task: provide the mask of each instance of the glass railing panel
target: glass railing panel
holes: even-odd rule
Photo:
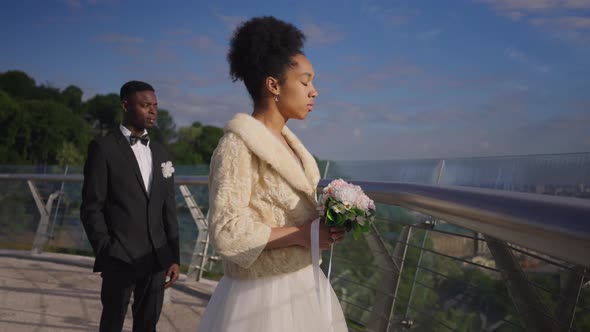
[[[39,219],[39,214],[27,184],[25,181],[3,181],[1,186],[0,195],[0,248],[26,250],[30,250],[33,242]]]
[[[432,159],[426,160],[404,160],[382,161],[332,161],[327,165],[328,169],[326,178],[331,179],[339,178],[372,181],[407,182],[429,184],[436,183],[439,160]]]
[[[82,182],[67,182],[34,181],[45,204],[50,194],[61,190],[64,194],[54,201],[49,220],[48,231],[48,240],[44,249],[46,251],[86,255],[92,255],[92,249],[88,241],[84,230],[79,218]],[[28,250],[31,248],[40,217],[39,213],[27,182],[22,180],[14,181],[3,181],[0,190],[0,248]],[[178,188],[176,188],[177,215],[179,226],[181,258],[181,264],[188,266],[191,260],[198,233],[195,223]],[[57,166],[39,167],[6,165],[0,167],[0,173],[19,173],[64,174],[66,168]],[[203,186],[189,186],[192,194],[204,213],[207,213],[208,199],[207,188]],[[208,165],[196,165],[194,166],[175,166],[175,175],[208,175]],[[68,174],[81,174],[83,169],[68,167]]]
[[[542,155],[452,159],[445,160],[445,165],[440,184],[489,188],[494,189],[533,193],[590,198],[590,153],[578,153],[574,154]]]
[[[433,227],[430,216],[394,206],[378,204],[375,226],[384,242],[384,255],[395,253],[396,247],[408,245],[397,291],[392,323],[402,327],[412,321],[412,331],[522,331],[527,323],[517,311],[505,282],[486,243],[484,235],[436,219]],[[571,154],[560,161],[555,156],[527,156],[514,159],[494,158],[467,159],[446,161],[441,179],[443,184],[494,188],[503,190],[532,191],[525,184],[532,180],[547,188],[557,188],[556,183],[565,190],[544,190],[544,194],[563,194],[571,191],[573,196],[583,197],[589,177],[588,154]],[[393,282],[395,273],[387,271],[390,279],[383,281],[380,274],[385,269],[364,238],[355,240],[349,235],[346,240],[335,247],[331,281],[340,299],[351,330],[365,331],[376,319],[389,319],[388,315],[375,316],[374,310],[387,284]],[[25,250],[29,249],[40,218],[26,181],[4,181],[0,190],[0,239],[2,248],[21,246]],[[568,277],[575,268],[572,264],[551,258],[520,247],[511,246],[510,249],[546,311],[547,316],[553,323]],[[66,183],[63,188],[64,194],[58,208],[53,211],[50,220],[51,238],[45,249],[66,252],[84,252],[90,249],[79,221],[80,183]],[[198,232],[184,199],[177,188],[176,193],[177,209],[181,238],[181,261],[186,267],[191,261]],[[433,183],[438,171],[439,161],[420,161],[422,170],[409,171],[414,167],[409,161],[395,166],[383,162],[383,168],[393,167],[388,181]],[[590,331],[590,278],[585,270],[579,289],[579,295],[573,299],[576,312],[571,331]],[[329,163],[327,177],[362,178],[358,174],[366,174],[365,180],[385,181],[375,163],[373,169],[351,163]],[[190,191],[203,213],[207,214],[208,194],[206,186],[189,186]],[[207,166],[176,167],[176,175],[208,175]],[[45,200],[50,193],[61,189],[61,183],[37,183]],[[205,277],[219,278],[222,272],[221,262],[210,262]],[[4,173],[31,173],[39,169],[29,166],[22,168],[7,166]],[[63,173],[64,168],[44,168],[43,172]],[[327,273],[328,252],[324,252],[322,269]],[[411,233],[407,239],[403,238],[404,228],[411,226]],[[547,175],[553,172],[562,172],[561,180]],[[214,255],[213,248],[209,247],[209,255]]]
[[[397,217],[405,221],[402,225],[394,219],[386,220],[380,217],[375,223],[387,245],[389,253],[393,253],[396,245],[408,245],[399,286],[396,293],[396,300],[392,323],[400,327],[411,322],[411,331],[525,331],[526,321],[516,308],[504,278],[482,235],[466,230],[459,232],[449,231],[449,227],[435,226],[429,231],[429,225],[413,227],[407,243],[400,235],[401,226],[408,225],[409,216],[414,216],[417,224],[428,218],[420,214],[397,211]],[[334,254],[332,283],[343,302],[345,312],[355,330],[364,331],[377,319],[371,312],[387,284],[381,284],[378,275],[384,267],[376,264],[375,257],[363,239],[355,241],[350,238],[337,247]],[[571,264],[522,248],[508,244],[511,251],[526,277],[526,282],[536,295],[544,311],[539,316],[550,324],[561,324],[556,315],[568,277],[574,270]],[[590,329],[590,293],[588,289],[589,276],[586,270],[580,285],[580,297],[569,297],[566,302],[575,305],[576,314],[570,331],[585,331]],[[390,273],[391,279],[387,282],[394,282],[395,273]]]
[[[176,187],[177,218],[179,226],[180,246],[181,264],[187,266],[190,264],[198,235],[198,229],[188,208],[185,200],[177,185]],[[175,176],[185,175],[190,176],[197,176],[208,175],[208,165],[175,165]],[[208,204],[208,192],[206,186],[188,186],[189,189],[195,201],[201,209],[204,215],[206,215]]]
[[[0,248],[21,249],[27,250],[31,248],[35,234],[39,221],[40,215],[27,182],[22,180],[16,181],[7,180],[2,182],[0,189]],[[30,173],[53,174],[64,174],[65,167],[55,166],[7,165],[0,165],[0,173]],[[61,184],[53,182],[37,183],[37,189],[42,198],[46,201],[50,194],[60,190]],[[55,201],[53,207],[57,206],[57,201]]]

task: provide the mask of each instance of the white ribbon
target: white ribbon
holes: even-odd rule
[[[328,315],[327,319],[330,327],[330,331],[333,331],[332,316],[332,300],[330,294],[330,286],[324,288],[324,293],[323,300],[320,294],[320,277],[319,259],[320,255],[319,240],[319,228],[320,218],[316,218],[312,223],[311,228],[311,247],[312,261],[315,285],[317,295],[320,306],[324,305],[324,312]],[[331,272],[331,266],[333,246],[335,244],[331,243],[330,256],[327,279],[329,280]]]
[[[320,295],[319,272],[319,226],[320,218],[316,218],[312,223],[311,228],[311,249],[313,269],[315,285],[317,296],[320,301]]]

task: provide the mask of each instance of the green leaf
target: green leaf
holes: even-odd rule
[[[331,221],[333,222],[334,220],[332,213],[333,215],[333,213],[331,209],[327,209],[326,212],[326,220]]]

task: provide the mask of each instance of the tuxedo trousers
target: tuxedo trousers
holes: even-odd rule
[[[164,269],[143,275],[136,275],[130,267],[126,264],[121,263],[119,264],[110,264],[109,268],[101,273],[102,280],[101,299],[103,309],[100,322],[100,332],[121,332],[123,327],[125,318],[132,295],[133,295],[132,313],[133,315],[133,332],[155,332],[157,323],[162,309],[164,294],[164,288],[166,272]]]

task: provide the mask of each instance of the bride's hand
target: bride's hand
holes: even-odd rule
[[[345,230],[341,228],[336,227],[332,227],[325,224],[323,220],[319,220],[319,244],[320,250],[325,250],[329,249],[332,243],[338,243],[343,241],[345,234]],[[310,222],[299,227],[303,237],[303,246],[307,248],[311,248],[311,227],[312,223]]]

